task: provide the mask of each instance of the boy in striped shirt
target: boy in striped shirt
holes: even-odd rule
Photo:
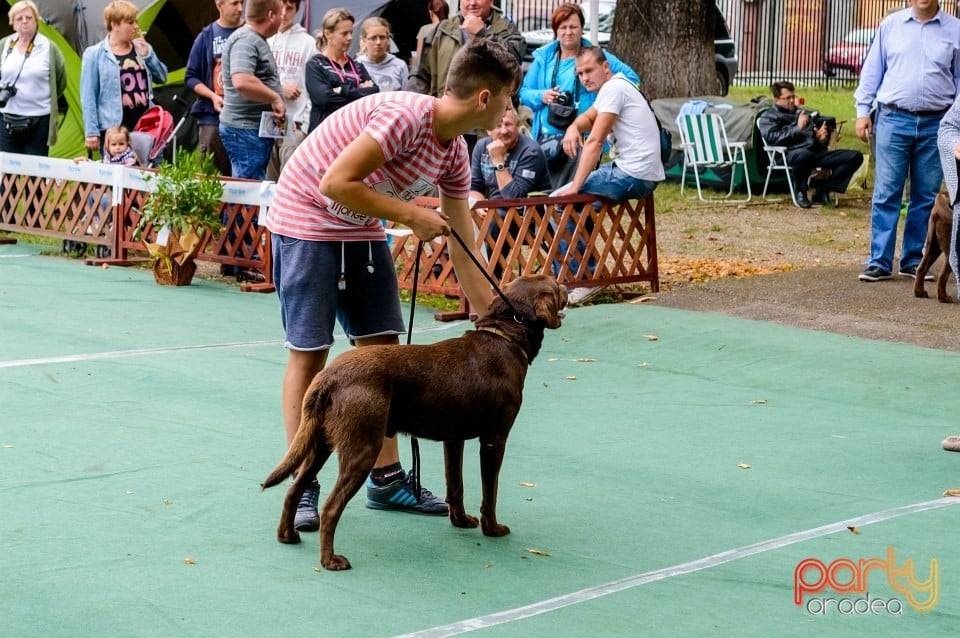
[[[452,62],[444,94],[438,98],[403,91],[369,95],[336,111],[323,121],[294,152],[279,179],[266,224],[272,233],[274,273],[289,356],[283,382],[282,407],[288,445],[299,427],[302,399],[313,377],[324,367],[333,338],[334,322],[338,319],[349,340],[358,347],[399,343],[398,335],[405,333],[393,260],[387,245],[381,218],[407,225],[420,240],[429,241],[454,229],[462,237],[473,237],[474,231],[469,209],[470,167],[463,133],[497,126],[520,82],[520,69],[514,57],[502,45],[481,38],[460,50]],[[367,506],[376,509],[396,509],[425,514],[447,515],[447,503],[424,489],[417,494],[413,478],[401,468],[396,438],[387,438],[367,483]],[[493,297],[486,280],[457,241],[448,244],[459,281],[473,307],[486,309]],[[303,494],[294,524],[299,531],[316,531],[319,527],[317,483]],[[432,194],[439,187],[440,211],[415,205],[412,199]]]

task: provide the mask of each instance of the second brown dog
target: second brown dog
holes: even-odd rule
[[[496,518],[498,479],[507,438],[520,407],[526,370],[541,348],[545,328],[559,328],[567,298],[566,288],[547,275],[521,277],[507,285],[504,292],[512,307],[498,297],[476,322],[476,328],[460,337],[428,345],[394,345],[358,347],[339,356],[313,380],[304,397],[301,424],[283,459],[263,483],[264,488],[272,487],[300,469],[285,497],[277,535],[281,543],[299,543],[300,537],[293,527],[297,504],[305,488],[316,476],[334,449],[339,453],[339,474],[320,512],[320,563],[327,570],[343,570],[352,567],[346,557],[334,553],[334,533],[345,506],[364,483],[380,451],[384,437],[402,433],[443,442],[449,518],[455,527],[472,528],[480,524],[486,536],[508,535],[510,529]],[[465,439],[479,438],[482,493],[480,521],[464,510],[462,464]]]
[[[923,257],[917,268],[914,289],[915,297],[925,298],[929,297],[924,287],[924,282],[927,272],[941,254],[945,257],[943,266],[937,278],[937,299],[943,303],[953,303],[953,299],[946,291],[948,279],[952,270],[949,261],[949,257],[953,211],[946,193],[941,192],[937,196],[929,218],[927,235],[923,251]]]

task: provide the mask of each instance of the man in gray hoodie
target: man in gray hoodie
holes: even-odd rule
[[[285,6],[284,16],[279,31],[267,40],[276,61],[282,87],[282,94],[288,113],[291,117],[292,130],[289,135],[276,141],[267,170],[267,178],[276,181],[282,168],[306,135],[311,105],[305,85],[305,69],[307,61],[317,53],[315,40],[297,20],[302,0],[281,0]]]

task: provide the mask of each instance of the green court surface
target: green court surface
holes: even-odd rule
[[[444,636],[470,632],[482,636],[949,636],[960,626],[960,500],[940,497],[946,488],[960,488],[960,455],[941,450],[940,440],[960,431],[953,409],[960,369],[960,354],[632,303],[571,309],[559,331],[549,331],[527,377],[524,405],[514,427],[500,479],[499,517],[513,532],[499,540],[450,526],[445,519],[367,510],[360,496],[351,501],[337,530],[337,550],[350,558],[354,569],[339,573],[319,570],[317,534],[304,534],[300,546],[280,545],[274,537],[284,491],[258,487],[285,450],[278,398],[285,359],[276,298],[204,280],[185,288],[158,287],[147,270],[87,267],[22,245],[0,246],[0,636]],[[806,558],[836,567],[826,589],[794,603],[795,569]],[[427,343],[461,334],[470,323],[437,324],[428,309],[417,308],[414,343]],[[443,494],[441,445],[422,441],[424,484]],[[477,443],[468,441],[465,476],[468,509],[479,514]],[[855,578],[849,566],[875,557],[859,591],[837,592]],[[320,474],[322,497],[335,478],[332,462]],[[817,572],[807,568],[801,578],[814,585]],[[931,612],[911,607],[934,601]],[[338,334],[337,354],[349,346]]]

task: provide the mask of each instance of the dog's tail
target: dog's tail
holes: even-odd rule
[[[329,444],[323,426],[323,418],[330,404],[327,390],[322,382],[312,384],[304,398],[300,424],[296,434],[280,464],[271,472],[261,485],[264,490],[280,483],[304,465],[308,467],[315,462],[318,450],[327,450],[324,461],[329,454]]]

